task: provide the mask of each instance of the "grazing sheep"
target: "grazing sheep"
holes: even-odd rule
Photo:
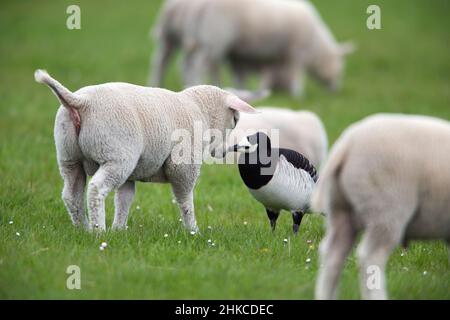
[[[232,145],[240,141],[245,136],[261,131],[269,135],[273,142],[280,142],[275,146],[294,150],[305,156],[318,169],[325,159],[327,153],[328,143],[326,131],[321,120],[315,113],[308,111],[296,111],[288,109],[269,107],[260,107],[256,109],[261,113],[250,115],[242,114],[235,129],[231,133],[228,140],[228,145]],[[237,157],[231,152],[227,157],[227,163],[233,161],[231,157]],[[279,136],[275,138],[273,129],[279,129]]]
[[[115,214],[113,228],[120,229],[126,226],[128,213],[135,191],[135,181],[170,183],[181,212],[185,227],[193,231],[198,230],[194,213],[193,191],[200,169],[201,164],[193,158],[198,150],[198,142],[194,138],[194,126],[198,123],[202,124],[203,135],[206,130],[215,129],[225,136],[230,128],[234,127],[240,112],[254,112],[253,108],[233,94],[212,86],[196,86],[177,93],[164,89],[143,87],[125,83],[109,83],[85,87],[73,93],[43,71],[39,70],[35,74],[35,81],[48,85],[62,104],[57,113],[54,132],[59,169],[64,180],[63,200],[75,225],[105,230],[105,199],[110,191],[117,189],[115,196]],[[188,143],[195,147],[187,162],[174,161],[180,145],[170,137],[174,132],[181,129],[188,133]],[[89,223],[84,213],[84,191],[87,175],[93,176],[88,185],[87,194],[89,217]],[[212,154],[222,153],[223,145],[210,150]],[[200,141],[200,149],[205,148],[206,142]]]
[[[192,37],[195,27],[196,20],[203,3],[210,0],[169,0],[164,2],[162,9],[152,33],[156,44],[155,52],[151,58],[150,69],[149,86],[160,87],[163,83],[163,78],[171,58],[177,49],[182,48],[184,53],[188,53],[194,45]]]
[[[344,56],[354,49],[350,44],[338,44],[312,4],[307,1],[286,0],[282,1],[264,0],[216,0],[202,2],[202,9],[196,19],[194,28],[190,29],[190,37],[193,45],[187,57],[184,70],[186,85],[194,85],[202,82],[207,73],[214,74],[220,63],[228,59],[236,66],[244,65],[250,68],[258,68],[262,70],[269,70],[268,74],[274,71],[274,76],[267,78],[264,85],[270,87],[274,85],[273,80],[281,78],[283,83],[288,83],[290,92],[294,95],[302,94],[303,87],[302,80],[304,72],[309,72],[332,90],[338,89],[344,65]],[[281,69],[283,76],[278,76]]]
[[[181,48],[184,55],[184,62],[183,67],[187,68],[191,58],[191,53],[195,50],[196,42],[195,35],[197,32],[197,26],[207,5],[210,0],[170,0],[165,2],[159,15],[158,21],[153,29],[153,36],[155,40],[156,46],[154,53],[151,58],[148,86],[160,87],[163,83],[163,79],[168,65],[174,53]],[[264,72],[265,83],[264,88],[269,88],[268,83],[273,83],[273,87],[278,88],[286,87],[288,84],[283,80],[282,75],[278,70],[262,70],[263,65],[250,61],[247,62],[235,57],[229,57],[230,67],[234,76],[236,87],[240,88],[244,88],[245,80],[249,73],[256,72]],[[211,70],[212,82],[215,85],[220,85],[219,70],[217,66]],[[189,81],[185,79],[186,85]]]
[[[385,266],[391,252],[398,244],[414,239],[450,239],[450,125],[449,121],[423,116],[382,114],[369,117],[349,127],[336,142],[324,167],[312,200],[313,209],[325,212],[328,216],[326,235],[320,246],[321,266],[316,288],[316,299],[335,299],[338,279],[346,257],[349,253],[359,231],[365,232],[357,250],[360,267],[362,297],[368,299],[387,299],[385,273]]]

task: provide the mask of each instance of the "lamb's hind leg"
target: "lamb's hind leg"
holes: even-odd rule
[[[129,209],[133,200],[135,192],[135,181],[126,181],[123,185],[119,187],[115,194],[115,214],[113,223],[112,228],[117,230],[122,229],[126,227],[128,215],[129,213]]]
[[[106,230],[105,213],[105,199],[109,193],[109,192],[125,183],[135,166],[132,161],[126,162],[125,161],[120,163],[108,163],[101,165],[89,183],[88,188],[88,206],[90,219],[89,224],[90,229],[102,231]]]
[[[352,225],[350,216],[347,212],[339,211],[335,211],[329,218],[327,233],[325,237],[322,241],[319,248],[321,265],[316,285],[316,299],[336,299],[336,290],[339,278],[347,256],[349,253],[355,240],[356,232]]]
[[[368,227],[357,250],[360,267],[360,286],[363,299],[380,300],[388,299],[386,288],[385,267],[391,252],[401,241],[403,234],[403,227],[388,223],[384,224],[376,224]]]
[[[86,181],[86,175],[81,163],[78,162],[74,163],[60,163],[60,171],[64,181],[64,185],[62,193],[62,198],[74,225],[78,227],[87,227],[88,225],[84,208],[84,192]]]

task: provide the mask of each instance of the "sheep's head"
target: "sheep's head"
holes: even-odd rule
[[[351,43],[344,43],[338,45],[334,49],[317,56],[314,62],[309,69],[309,72],[318,80],[328,89],[333,92],[339,90],[340,88],[345,62],[345,56],[353,52],[354,50],[354,45]]]
[[[204,129],[209,131],[210,139],[209,147],[212,157],[223,157],[224,152],[227,139],[231,130],[235,128],[239,119],[240,112],[249,113],[258,113],[253,107],[238,96],[244,91],[230,92],[217,87],[204,85],[192,87],[184,90],[189,94],[195,98],[203,112],[208,123],[208,128]],[[248,92],[242,95],[246,100],[249,97]]]

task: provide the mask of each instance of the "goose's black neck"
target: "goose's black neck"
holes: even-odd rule
[[[254,189],[258,189],[267,184],[272,178],[276,167],[277,161],[272,156],[273,153],[271,148],[265,150],[261,149],[258,144],[257,148],[254,152],[241,154],[239,158],[239,170],[241,177],[248,188]]]

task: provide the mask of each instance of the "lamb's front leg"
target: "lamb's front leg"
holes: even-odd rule
[[[199,230],[197,226],[194,209],[193,192],[200,170],[200,165],[192,164],[176,164],[169,158],[165,165],[165,173],[172,187],[173,192],[179,206],[184,226],[190,231],[198,232]]]
[[[183,222],[184,226],[190,231],[197,232],[199,231],[197,224],[194,210],[193,195],[193,190],[188,193],[185,192],[172,185],[174,194],[178,203],[180,209]]]
[[[126,227],[129,210],[134,197],[135,191],[135,181],[127,181],[115,192],[115,212],[114,221],[112,227],[114,230],[118,230],[123,229]]]

